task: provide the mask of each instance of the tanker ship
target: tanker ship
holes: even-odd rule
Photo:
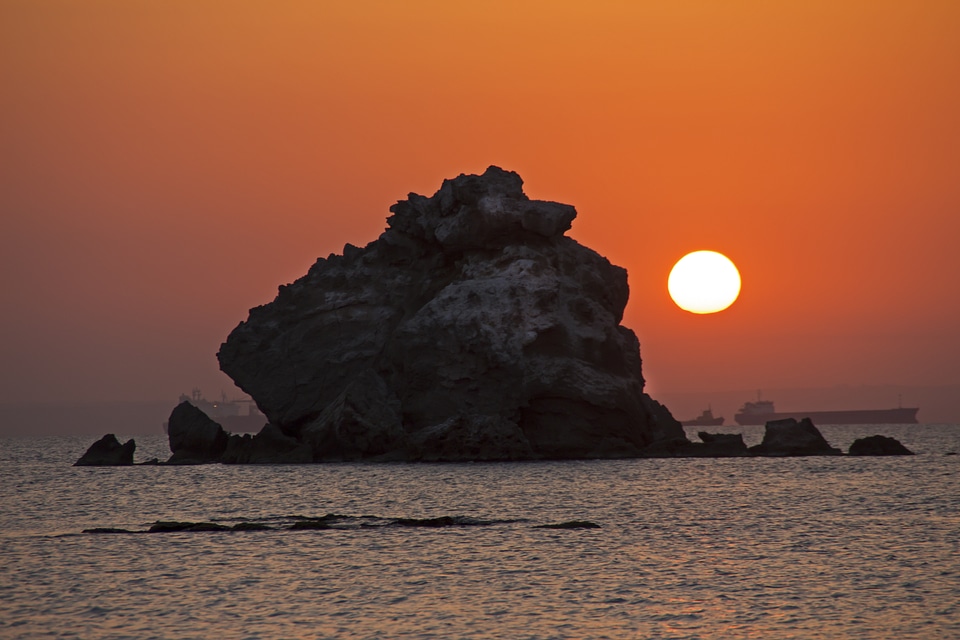
[[[224,430],[231,433],[240,432],[258,432],[267,422],[267,418],[255,405],[252,400],[228,400],[225,393],[221,391],[221,401],[209,401],[202,396],[200,389],[193,389],[191,395],[181,394],[179,402],[188,401],[208,415],[213,420],[222,426]],[[166,421],[163,425],[163,431],[167,432],[167,424]]]
[[[815,424],[916,424],[919,407],[900,407],[888,409],[865,409],[826,411],[804,411],[776,412],[772,400],[759,400],[755,402],[746,402],[734,418],[739,425],[762,425],[769,421],[793,418],[798,420],[809,418]]]

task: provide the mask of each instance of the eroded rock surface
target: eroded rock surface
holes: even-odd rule
[[[664,407],[645,394],[638,340],[632,331],[620,325],[628,294],[626,271],[564,235],[577,213],[570,205],[528,199],[518,174],[491,167],[482,175],[463,175],[445,182],[432,198],[413,194],[392,207],[387,231],[363,249],[347,245],[342,254],[318,260],[305,276],[280,290],[274,302],[257,308],[231,333],[217,355],[222,369],[250,394],[273,425],[289,437],[310,447],[314,460],[390,459],[409,460],[492,460],[637,456],[655,440],[686,440],[680,425]]]

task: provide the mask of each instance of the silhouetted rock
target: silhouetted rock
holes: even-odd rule
[[[207,416],[204,412],[187,401],[183,401],[172,411],[168,423],[168,440],[172,455],[166,464],[198,464],[218,461],[226,449],[229,436],[220,425]]]
[[[915,455],[895,438],[877,435],[867,437],[861,438],[854,441],[849,448],[849,455],[854,456],[882,456]]]
[[[830,446],[809,418],[805,418],[799,422],[793,418],[766,422],[764,437],[761,443],[749,449],[751,455],[776,456],[790,456],[843,455],[841,450]]]
[[[697,435],[704,444],[705,455],[714,455],[718,457],[731,456],[741,456],[749,454],[748,449],[743,439],[742,434],[713,434],[701,431]]]
[[[122,445],[114,434],[107,434],[92,444],[87,450],[77,461],[73,466],[125,466],[133,464],[133,458],[136,447],[135,441],[131,439]]]
[[[570,205],[528,199],[518,175],[491,166],[483,175],[463,175],[445,182],[432,198],[413,194],[392,207],[387,231],[363,249],[346,244],[343,254],[318,260],[305,276],[280,290],[274,302],[257,308],[231,333],[217,355],[221,365],[282,433],[310,446],[314,460],[494,460],[638,456],[654,441],[687,438],[668,410],[645,394],[638,340],[632,331],[620,325],[628,294],[626,271],[564,235],[577,213]]]

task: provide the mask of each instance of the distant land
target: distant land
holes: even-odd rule
[[[166,401],[0,403],[0,437],[68,435],[88,436],[112,433],[123,436],[163,435],[162,426],[177,403],[177,397]],[[937,386],[841,386],[826,388],[803,388],[761,389],[762,398],[774,401],[778,410],[828,410],[896,407],[900,396],[903,406],[919,406],[918,421],[922,424],[960,424],[960,384]],[[735,424],[733,416],[745,402],[757,399],[757,389],[673,393],[654,389],[655,396],[667,406],[678,420],[692,419],[710,405],[714,414],[725,418],[725,425]]]

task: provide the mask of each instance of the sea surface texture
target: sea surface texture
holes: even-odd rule
[[[606,461],[466,464],[338,464],[291,466],[232,466],[81,468],[71,466],[96,437],[0,440],[0,638],[785,638],[960,638],[960,454],[960,425],[820,426],[829,442],[846,450],[854,438],[878,433],[895,437],[919,455],[888,458],[651,459]],[[146,533],[158,521],[213,523],[231,530]],[[138,439],[137,460],[169,456],[163,436]],[[744,433],[748,446],[760,442],[763,427],[724,427],[715,430]],[[554,529],[537,526],[577,520],[595,523],[599,528]],[[93,528],[125,529],[135,533],[82,533]]]

